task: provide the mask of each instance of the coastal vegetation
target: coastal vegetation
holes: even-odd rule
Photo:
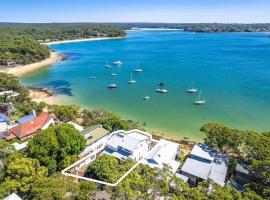
[[[32,37],[28,35],[20,35],[4,34],[0,32],[0,64],[4,65],[6,63],[4,62],[12,61],[17,63],[18,64],[28,64],[40,61],[45,59],[49,57],[50,53],[48,47],[39,43],[39,42]]]
[[[71,23],[61,24],[27,24],[5,23],[0,23],[0,65],[7,65],[6,62],[15,62],[15,64],[21,64],[23,65],[33,63],[49,58],[50,54],[49,48],[45,45],[39,43],[46,42],[68,40],[92,38],[105,37],[124,37],[127,35],[121,28],[98,24]]]
[[[126,33],[120,28],[115,26],[101,24],[91,23],[47,23],[39,24],[23,23],[25,24],[17,23],[0,23],[0,31],[4,35],[28,35],[32,37],[37,40],[44,42],[55,41],[67,40],[82,39],[90,38],[105,37],[125,37]]]
[[[113,25],[118,26],[126,30],[134,28],[151,28],[172,29],[181,29],[185,31],[192,32],[269,32],[270,30],[270,23],[262,23],[250,24],[228,23],[113,23],[115,24],[110,24]]]

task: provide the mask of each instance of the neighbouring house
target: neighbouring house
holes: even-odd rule
[[[109,138],[109,131],[103,128],[102,125],[98,124],[100,125],[95,125],[88,127],[81,131],[82,135],[83,134],[87,141],[86,142],[86,147],[82,153],[82,154],[86,154],[93,151],[100,151],[104,149]]]
[[[10,120],[10,118],[5,114],[0,112],[0,122],[9,122]]]
[[[16,193],[13,193],[3,199],[4,200],[21,200],[23,199],[19,197]]]
[[[39,130],[43,130],[48,128],[50,125],[54,124],[54,120],[53,116],[46,112],[43,112],[33,120],[18,124],[18,125],[9,129],[9,133],[7,134],[5,139],[8,140],[10,140],[16,138],[22,139],[26,139],[30,137],[34,134]]]
[[[179,153],[179,145],[176,143],[162,139],[148,152],[148,153],[143,161],[142,160],[143,164],[147,164],[148,165],[152,168],[163,168],[164,164],[168,165],[171,169],[173,173],[175,173],[179,167],[180,163],[176,161],[177,156]]]
[[[17,64],[15,61],[9,60],[0,60],[0,64],[6,67],[15,67]]]
[[[181,169],[182,174],[190,178],[189,179],[188,181],[191,185],[195,186],[199,182],[203,180],[211,179],[212,180],[216,183],[222,186],[224,186],[228,168],[229,161],[227,156],[221,154],[217,151],[208,147],[207,145],[203,144],[196,144],[193,148],[191,152],[189,157],[186,160],[184,164]]]
[[[240,165],[242,164],[237,164],[235,170],[235,180],[239,183],[243,185],[248,183],[254,180],[255,178],[255,173],[253,173],[247,169],[247,168],[244,164]]]
[[[0,132],[1,136],[0,135],[0,139],[2,138],[3,134],[1,134],[2,133],[4,133],[8,131],[8,126],[10,119],[6,114],[2,113],[0,113]]]
[[[8,96],[13,94],[13,90],[4,90],[6,91],[1,91],[0,94],[0,96]]]
[[[28,145],[28,141],[21,143],[16,142],[12,144],[17,151],[19,151],[25,149]]]
[[[106,145],[104,152],[116,157],[117,158],[121,160],[125,160],[126,158],[130,158],[136,161],[140,160],[142,157],[146,155],[149,149],[149,144],[151,139],[151,135],[135,129],[136,130],[126,131],[121,130],[113,132],[112,135],[107,142]]]
[[[69,124],[73,126],[74,128],[80,132],[84,130],[85,129],[81,126],[71,121],[66,123]]]

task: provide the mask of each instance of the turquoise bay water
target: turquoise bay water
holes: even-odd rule
[[[128,119],[146,123],[147,128],[169,135],[199,139],[203,137],[199,130],[202,125],[209,121],[215,121],[222,122],[231,127],[261,131],[270,131],[270,37],[264,33],[201,33],[195,34],[179,31],[136,31],[128,33],[128,39],[62,44],[50,46],[55,50],[70,55],[69,59],[32,73],[26,75],[21,78],[22,83],[26,85],[40,85],[52,88],[61,93],[70,93],[74,94],[65,98],[66,103],[74,103],[89,108],[103,108],[115,112]],[[187,93],[186,89],[191,86],[192,80],[196,81],[194,85],[202,90],[202,95],[208,102],[203,106],[194,106],[196,95]],[[138,82],[133,85],[128,84],[131,72],[135,69],[137,57],[143,70],[141,74],[133,74],[133,78]],[[104,66],[106,59],[110,62],[121,60],[124,64],[120,67],[114,66],[108,70]],[[168,94],[159,94],[154,91],[160,82],[164,82]],[[111,83],[117,83],[119,87],[114,90],[107,89],[107,85]],[[152,98],[148,101],[143,101],[143,97],[148,95]],[[117,77],[110,77],[111,72],[118,73]],[[91,80],[89,76],[97,76],[96,80]]]

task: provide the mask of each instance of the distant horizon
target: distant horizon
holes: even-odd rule
[[[112,24],[117,23],[122,24],[126,24],[130,23],[131,24],[135,23],[142,24],[270,24],[270,22],[142,22],[138,21],[130,22],[113,22],[107,21],[102,22],[80,21],[73,22],[75,21],[65,22],[25,22],[7,21],[0,21],[0,23],[5,23],[24,24],[69,24],[84,23],[103,24]]]

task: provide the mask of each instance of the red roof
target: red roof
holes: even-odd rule
[[[33,120],[28,122],[22,123],[10,129],[10,134],[6,136],[6,140],[9,140],[15,138],[14,136],[15,136],[21,139],[27,136],[29,136],[35,133],[40,129],[53,118],[50,114],[46,112],[42,112],[40,115]]]

